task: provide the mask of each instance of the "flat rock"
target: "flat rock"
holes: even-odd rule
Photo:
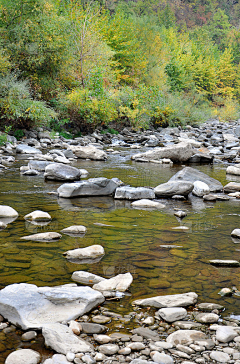
[[[161,197],[171,197],[175,195],[179,195],[186,196],[193,190],[193,183],[186,181],[169,181],[166,183],[164,183],[157,186],[154,189],[156,196]]]
[[[171,307],[183,307],[192,305],[196,303],[197,301],[198,295],[194,292],[187,292],[189,293],[170,295],[162,296],[158,296],[144,299],[136,300],[132,304],[143,306],[149,306],[158,308]]]
[[[198,309],[202,311],[211,311],[216,309],[219,310],[223,310],[224,308],[224,306],[214,303],[201,303],[197,305]]]
[[[101,177],[99,178],[94,178],[83,181],[72,183],[66,183],[60,186],[57,191],[59,196],[59,197],[68,198],[80,196],[101,196],[112,195],[115,191],[118,186],[116,182],[111,179]]]
[[[21,239],[35,241],[54,241],[59,240],[62,236],[61,234],[54,232],[47,232],[45,233],[39,233],[27,236],[21,237]]]
[[[74,272],[73,273],[71,279],[79,283],[86,284],[95,284],[100,282],[106,279],[102,277],[85,271],[76,271]]]
[[[76,353],[83,352],[81,353],[89,352],[93,351],[92,347],[88,343],[81,339],[77,336],[73,334],[72,330],[68,327],[59,323],[53,324],[47,324],[42,327],[42,334],[45,340],[45,345],[51,348],[57,352],[65,355],[69,352]]]
[[[226,343],[232,341],[238,334],[234,329],[228,326],[221,326],[217,328],[216,333],[216,338],[219,342],[223,342]]]
[[[49,221],[51,220],[51,216],[46,212],[40,210],[36,210],[24,216],[24,219],[28,220],[39,221]]]
[[[132,202],[131,205],[132,207],[143,208],[154,208],[161,209],[166,207],[165,205],[156,201],[154,201],[147,199],[142,199]]]
[[[174,326],[176,326],[180,328],[181,329],[185,330],[198,329],[202,327],[203,325],[194,321],[175,321],[174,324]]]
[[[10,353],[6,359],[5,364],[37,364],[41,361],[41,357],[39,353],[31,349],[22,349],[20,350],[15,351],[11,353]]]
[[[11,207],[6,205],[0,205],[0,217],[7,218],[13,218],[18,217],[18,212]]]
[[[192,183],[199,181],[203,182],[207,184],[210,190],[210,192],[213,192],[222,191],[223,187],[221,183],[215,179],[194,168],[190,167],[185,167],[180,171],[176,173],[173,177],[171,177],[169,181],[188,181]]]
[[[228,184],[224,186],[224,192],[227,193],[239,192],[240,190],[240,183],[234,182],[229,182]]]
[[[138,327],[140,328],[133,329],[131,333],[139,335],[147,339],[150,339],[154,341],[159,341],[160,339],[160,338],[157,332],[144,327]]]
[[[40,150],[30,146],[26,144],[19,144],[16,148],[16,153],[23,154],[38,154],[42,152]]]
[[[234,267],[239,267],[240,264],[239,263],[237,260],[219,260],[215,259],[217,260],[209,260],[210,264],[217,266]]]
[[[226,353],[219,351],[213,351],[210,353],[210,357],[211,359],[216,361],[217,362],[224,363],[228,363],[230,360],[230,356]]]
[[[80,248],[67,251],[62,254],[68,259],[71,260],[77,260],[79,261],[87,259],[91,259],[93,260],[101,257],[105,254],[104,249],[101,245],[94,245],[84,248]]]
[[[94,290],[89,287],[83,287],[72,285],[66,285],[54,287],[38,287],[32,284],[21,283],[19,284],[13,284],[6,287],[0,291],[0,314],[10,322],[17,326],[20,326],[23,330],[27,330],[31,328],[40,328],[46,324],[72,320],[86,313],[103,302],[105,297],[99,292]]]
[[[79,180],[81,175],[80,170],[77,168],[61,163],[54,163],[47,165],[45,169],[44,178],[48,180],[65,181],[70,181]]]
[[[172,322],[183,319],[184,318],[187,316],[187,310],[181,307],[169,307],[167,308],[162,308],[158,310],[156,314],[160,316],[163,319],[168,322]]]
[[[100,150],[93,146],[74,146],[70,145],[70,148],[77,158],[83,159],[100,160],[107,160],[107,154],[102,150]]]
[[[75,235],[81,234],[85,234],[87,230],[87,228],[85,226],[81,225],[74,225],[63,229],[62,231],[61,229],[61,233]]]
[[[94,284],[93,289],[100,291],[115,291],[124,292],[128,289],[131,284],[133,280],[131,273],[126,273],[124,274],[120,274],[112,278],[103,280],[96,284]]]
[[[190,342],[194,342],[192,341],[207,339],[207,336],[202,331],[192,330],[178,330],[168,336],[166,340],[167,342],[172,344],[176,346],[178,344],[186,345]]]
[[[154,160],[159,160],[165,158],[170,159],[174,162],[185,162],[195,154],[195,150],[194,149],[190,143],[188,143],[182,142],[177,144],[165,147],[158,147],[144,153],[135,154],[130,158],[137,161],[143,159],[147,161]]]
[[[119,187],[116,189],[114,198],[117,199],[137,200],[142,199],[153,199],[155,198],[155,194],[153,190],[153,189],[142,187],[131,187],[126,186],[122,187]]]

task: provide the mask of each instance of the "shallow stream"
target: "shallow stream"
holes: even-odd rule
[[[240,200],[206,202],[196,197],[187,201],[163,200],[167,208],[160,210],[141,210],[131,208],[130,202],[115,200],[111,197],[95,197],[63,199],[48,193],[56,190],[61,183],[45,182],[42,175],[32,177],[20,175],[19,166],[27,164],[27,160],[18,159],[8,170],[0,175],[0,204],[11,206],[19,212],[19,217],[0,233],[0,289],[12,283],[26,282],[42,286],[47,285],[52,286],[71,282],[71,274],[77,270],[85,270],[108,278],[120,273],[131,272],[134,278],[129,294],[119,301],[108,301],[107,305],[112,311],[126,314],[132,310],[131,302],[136,298],[194,291],[199,295],[198,302],[216,302],[226,306],[226,313],[240,315],[240,297],[221,297],[217,294],[221,288],[235,286],[239,289],[240,268],[217,268],[209,264],[209,259],[233,259],[240,260],[240,245],[233,242],[229,233],[235,228],[240,228]],[[90,177],[118,177],[124,182],[133,186],[155,186],[166,181],[183,166],[167,166],[156,164],[131,162],[130,157],[132,151],[124,148],[119,155],[110,155],[108,162],[78,161],[73,166],[88,169]],[[82,265],[69,262],[61,254],[67,250],[87,246],[98,243],[103,246],[106,254],[99,263]],[[58,242],[44,243],[20,240],[21,237],[39,232],[53,231],[57,232],[66,227],[77,224],[87,226],[87,234],[83,237],[70,237],[64,234]],[[48,212],[52,216],[52,220],[47,226],[39,227],[23,220],[24,215],[38,209]],[[223,185],[230,181],[226,179],[225,165],[195,165],[194,167],[221,181]],[[4,363],[4,359],[10,351],[17,347],[19,341],[14,333],[11,342],[0,332],[0,363]],[[181,221],[174,216],[174,207],[187,211],[188,215]],[[181,225],[188,226],[188,230],[172,229]],[[176,245],[181,247],[175,248],[164,248],[160,245]],[[96,223],[104,224],[109,226],[96,225]],[[37,346],[42,345],[40,338]]]

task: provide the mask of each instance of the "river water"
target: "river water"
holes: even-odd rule
[[[109,302],[108,306],[112,310],[126,314],[132,310],[131,302],[138,298],[195,291],[199,296],[198,302],[216,302],[225,306],[227,314],[240,314],[240,299],[236,297],[221,297],[217,294],[221,288],[235,286],[240,289],[239,279],[240,268],[217,268],[208,264],[211,259],[240,259],[240,244],[234,243],[230,235],[232,230],[240,227],[240,200],[234,199],[229,201],[205,202],[197,197],[186,201],[160,200],[167,205],[163,210],[141,210],[132,208],[129,202],[115,200],[111,197],[95,197],[63,199],[48,193],[56,190],[61,183],[44,181],[43,175],[33,177],[20,175],[19,167],[28,163],[22,156],[6,171],[0,175],[0,204],[11,206],[19,212],[19,217],[0,233],[0,288],[13,283],[25,282],[42,286],[46,285],[53,286],[71,282],[71,274],[77,270],[84,270],[109,278],[120,273],[131,272],[134,278],[130,291],[120,302]],[[119,178],[124,182],[133,186],[155,186],[166,181],[183,166],[169,166],[147,163],[137,163],[129,160],[134,151],[124,148],[118,155],[110,155],[109,160],[105,162],[98,162],[77,160],[73,166],[89,170],[88,178],[97,177]],[[99,263],[85,265],[68,262],[61,254],[67,250],[87,246],[98,243],[103,246],[106,254]],[[20,240],[21,237],[39,232],[53,231],[57,232],[66,227],[77,224],[87,226],[87,234],[83,237],[70,237],[64,234],[58,242],[36,242]],[[52,215],[52,220],[47,226],[39,227],[25,221],[23,216],[37,209],[45,211]],[[236,178],[226,179],[225,165],[194,165],[194,167],[221,181],[223,185]],[[18,345],[19,341],[15,334],[11,342],[0,332],[0,358]],[[174,208],[184,209],[189,214],[181,221],[174,216]],[[164,248],[160,245],[177,245],[181,248]],[[184,230],[172,229],[182,225],[188,228]],[[112,225],[103,226],[97,224]]]

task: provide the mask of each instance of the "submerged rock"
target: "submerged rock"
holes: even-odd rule
[[[46,324],[72,320],[86,313],[103,302],[104,298],[101,293],[89,287],[82,287],[74,285],[65,285],[53,287],[38,287],[32,284],[21,283],[19,284],[13,284],[6,287],[0,291],[0,314],[10,322],[17,326],[19,326],[24,330],[32,328],[41,328]]]

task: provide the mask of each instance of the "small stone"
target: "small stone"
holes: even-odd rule
[[[47,221],[51,220],[51,216],[46,212],[40,210],[36,210],[24,216],[24,219],[28,220],[39,221]]]
[[[226,363],[230,361],[230,356],[226,353],[225,353],[218,351],[213,351],[210,353],[210,357],[211,359],[221,363]]]
[[[222,288],[218,293],[219,295],[224,296],[231,296],[232,294],[232,290],[228,288]]]
[[[179,218],[183,218],[187,216],[187,213],[184,211],[178,210],[180,211],[176,211],[174,214],[175,216]]]
[[[228,326],[221,326],[217,328],[216,333],[216,338],[219,342],[223,342],[226,343],[232,340],[237,336],[238,336],[237,332],[232,328]]]
[[[66,354],[66,358],[69,362],[73,362],[75,358],[75,354],[71,352],[69,352]]]
[[[115,344],[103,344],[105,345],[100,345],[98,349],[102,354],[108,355],[112,355],[116,354],[119,350],[119,346]]]
[[[158,310],[156,314],[160,316],[163,319],[168,322],[172,322],[183,319],[184,318],[187,316],[187,310],[181,307],[170,307],[168,308],[162,308],[159,310]]]
[[[95,341],[96,341],[100,344],[106,344],[112,341],[112,340],[109,336],[105,335],[95,335],[94,337]]]
[[[104,361],[106,357],[105,355],[101,353],[97,353],[94,358],[96,362],[97,360],[97,362],[100,361]]]
[[[129,355],[131,352],[131,348],[130,347],[126,347],[121,349],[117,352],[121,355]]]
[[[157,363],[162,364],[173,364],[174,362],[173,358],[170,356],[163,353],[155,352],[153,352],[153,355],[151,355],[152,360]]]
[[[127,345],[127,347],[131,349],[133,351],[139,351],[145,349],[145,345],[141,342],[134,342]]]
[[[25,333],[21,336],[21,340],[24,341],[30,341],[34,339],[36,336],[37,338],[37,333],[34,331],[29,331]]]
[[[103,315],[98,315],[93,317],[92,318],[92,322],[100,324],[104,324],[109,322],[112,320],[108,317]]]
[[[219,318],[219,316],[213,313],[200,313],[195,316],[196,321],[202,323],[213,323],[218,322]]]
[[[69,324],[70,329],[72,329],[73,333],[76,335],[80,335],[81,331],[82,331],[82,327],[80,323],[73,320],[71,320]]]

